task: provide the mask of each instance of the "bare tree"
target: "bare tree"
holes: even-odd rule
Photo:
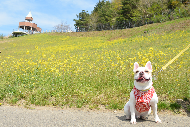
[[[71,29],[70,25],[67,25],[66,21],[64,24],[63,20],[61,23],[55,26],[54,25],[54,29],[58,31],[59,32],[63,32],[61,31],[66,32],[71,31]]]

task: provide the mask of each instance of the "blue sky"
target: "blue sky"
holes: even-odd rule
[[[93,10],[95,6],[99,1],[100,0],[0,0],[0,35],[2,34],[6,36],[12,33],[13,29],[18,31],[18,26],[20,21],[24,21],[26,16],[28,15],[29,11],[31,11],[33,18],[33,23],[37,23],[38,27],[42,28],[42,31],[50,30],[54,30],[53,29],[54,26],[61,23],[62,21],[65,22],[75,31],[74,23],[73,19],[77,19],[76,14],[78,14],[84,10],[89,12],[90,14],[92,10]]]

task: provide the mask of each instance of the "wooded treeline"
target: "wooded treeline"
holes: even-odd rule
[[[162,22],[179,18],[186,17],[190,16],[190,0],[113,0],[109,1],[103,0],[99,0],[99,1],[95,6],[93,11],[89,15],[88,11],[83,10],[77,15],[77,19],[74,19],[75,23],[74,25],[76,30],[81,31],[97,31],[106,30],[119,29],[123,29],[141,26],[147,24]]]

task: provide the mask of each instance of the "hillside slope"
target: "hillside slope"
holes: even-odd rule
[[[71,33],[73,34],[67,33],[66,35],[72,36],[83,37],[89,37],[102,36],[108,39],[108,40],[112,40],[120,38],[125,38],[137,36],[144,36],[146,35],[155,33],[156,34],[168,33],[173,32],[179,30],[190,30],[190,19],[189,17],[187,18],[179,19],[177,20],[169,21],[162,23],[156,23],[143,26],[130,29],[117,30],[99,31],[87,32],[83,32]]]
[[[102,105],[110,109],[122,109],[124,105],[129,98],[129,94],[133,86],[133,66],[134,62],[138,62],[141,66],[145,65],[147,61],[151,61],[153,66],[153,76],[170,60],[174,57],[190,43],[190,18],[187,18],[159,24],[153,24],[137,28],[122,30],[79,33],[49,33],[30,35],[16,38],[0,40],[0,49],[1,53],[0,58],[0,101],[13,104],[20,104],[28,106],[32,104],[37,105],[45,105],[76,107],[80,108],[85,107],[92,109],[97,108]],[[157,75],[158,79],[154,81],[154,86],[158,95],[160,100],[159,104],[161,109],[174,109],[179,106],[175,102],[176,99],[183,99],[187,100],[190,98],[189,77],[190,77],[189,68],[190,59],[189,56],[190,50],[188,50],[163,71]],[[189,104],[186,108],[186,111],[189,110]]]

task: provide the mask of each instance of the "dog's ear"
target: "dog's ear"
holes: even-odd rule
[[[139,66],[140,65],[136,62],[134,63],[134,67],[133,71],[135,72]]]
[[[152,66],[150,61],[147,62],[145,67],[152,71]]]

